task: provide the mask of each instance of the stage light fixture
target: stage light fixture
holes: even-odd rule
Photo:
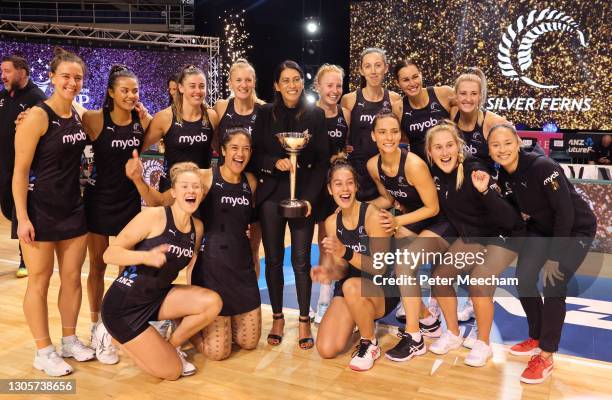
[[[319,27],[317,22],[313,20],[309,20],[306,24],[306,31],[310,34],[315,34],[318,30]]]
[[[306,99],[308,103],[313,104],[316,102],[316,96],[310,92],[306,94]]]

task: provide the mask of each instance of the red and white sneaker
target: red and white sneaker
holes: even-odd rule
[[[530,338],[522,342],[518,343],[514,345],[510,348],[510,353],[517,356],[532,356],[540,354],[541,350],[539,347],[539,340]]]
[[[381,354],[380,346],[373,344],[370,340],[362,338],[356,350],[353,354],[349,366],[352,370],[357,371],[366,371],[372,368],[375,360],[379,358]]]
[[[520,379],[522,383],[535,384],[541,383],[552,373],[553,367],[553,361],[551,356],[546,359],[539,355],[534,355],[530,360],[527,367],[523,372]]]

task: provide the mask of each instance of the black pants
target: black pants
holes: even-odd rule
[[[288,222],[291,238],[291,261],[294,272],[297,295],[300,312],[300,316],[309,316],[312,282],[310,276],[311,263],[310,255],[314,229],[314,220],[312,216],[305,218],[286,219],[278,214],[278,200],[265,200],[260,207],[260,218],[262,234],[262,240],[265,252],[265,275],[273,313],[282,313],[284,280],[283,269],[285,228]]]
[[[594,235],[578,235],[569,239],[559,263],[559,269],[564,275],[563,280],[555,280],[554,287],[549,283],[543,286],[544,300],[541,296],[537,286],[539,273],[549,258],[548,249],[552,238],[537,236],[527,238],[519,254],[516,273],[519,282],[518,291],[520,300],[527,317],[529,329],[529,337],[539,340],[539,347],[546,352],[557,352],[566,313],[566,295],[569,282],[582,263],[588,252]]]

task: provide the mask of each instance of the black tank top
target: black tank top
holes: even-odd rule
[[[483,161],[488,165],[492,167],[493,162],[489,155],[488,145],[483,132],[483,125],[481,125],[477,121],[473,129],[468,131],[464,131],[459,128],[460,113],[458,110],[454,120],[465,142],[465,148],[468,154],[470,154],[474,157]],[[486,109],[483,112],[483,124],[486,116]]]
[[[326,118],[326,129],[328,134],[330,154],[330,157],[337,154],[345,149],[348,131],[348,125],[345,119],[341,106],[339,104],[337,107],[338,112],[336,116],[328,118]]]
[[[173,217],[171,207],[164,207],[166,218],[166,225],[164,231],[158,236],[142,240],[134,246],[134,251],[147,251],[163,244],[171,245],[166,254],[166,262],[161,268],[157,268],[140,264],[126,267],[123,272],[114,282],[114,286],[127,290],[132,294],[136,294],[145,297],[156,297],[160,291],[169,289],[181,270],[187,266],[192,259],[195,243],[195,227],[192,217],[190,231],[185,234],[176,228]]]
[[[249,134],[252,134],[252,130],[256,120],[258,110],[261,105],[256,102],[254,105],[253,111],[247,115],[238,114],[235,110],[234,105],[234,98],[230,98],[228,102],[227,107],[219,123],[218,132],[221,139],[223,138],[228,130],[234,128],[243,128],[247,130]]]
[[[248,241],[246,234],[252,211],[252,192],[246,176],[243,172],[241,178],[241,183],[232,183],[225,181],[221,175],[219,167],[213,167],[213,176],[211,188],[200,206],[200,213],[204,224],[205,239],[206,243],[217,240],[225,242],[228,246],[232,244],[228,239],[229,236],[234,240],[241,237]],[[249,256],[245,254],[244,257]]]
[[[408,183],[405,174],[405,166],[408,152],[400,148],[401,153],[397,176],[390,177],[385,174],[382,168],[382,157],[378,155],[378,173],[382,184],[390,195],[407,209],[407,212],[411,212],[420,208],[423,207],[423,203],[417,190],[414,186]]]
[[[392,107],[388,90],[384,88],[383,100],[376,102],[371,102],[366,100],[363,95],[361,88],[356,90],[356,101],[351,113],[351,124],[350,129],[349,144],[354,147],[354,151],[351,157],[358,158],[367,160],[373,156],[378,152],[375,142],[371,139],[372,123],[376,115],[383,110],[391,111]]]
[[[167,178],[170,169],[175,163],[188,161],[196,163],[201,168],[209,168],[212,155],[211,145],[213,132],[210,122],[204,119],[192,122],[183,120],[179,123],[173,111],[173,117],[171,126],[163,138],[165,146],[164,163],[164,172]]]
[[[352,230],[347,229],[343,224],[342,219],[342,212],[337,212],[336,229],[336,233],[337,237],[344,246],[352,249],[355,253],[359,253],[365,255],[370,255],[369,240],[365,225],[365,217],[369,204],[363,201],[360,205],[358,222],[356,228]],[[347,278],[361,276],[361,270],[355,267],[349,263],[349,269]]]
[[[428,104],[422,108],[416,109],[411,106],[407,95],[403,99],[403,113],[401,121],[401,127],[403,132],[408,136],[410,147],[410,151],[416,154],[424,160],[427,160],[424,147],[425,145],[425,136],[428,129],[438,124],[442,120],[450,118],[448,111],[442,105],[436,95],[433,87],[427,87],[427,92],[429,99]]]
[[[125,164],[131,158],[134,148],[140,153],[143,141],[144,131],[137,113],[132,111],[132,122],[124,126],[116,125],[112,120],[110,113],[107,108],[103,108],[103,128],[97,139],[92,144],[94,155],[94,170],[89,180],[87,189],[100,194],[112,193],[123,198],[137,190],[132,181],[126,177],[124,169]]]
[[[82,206],[82,200],[79,181],[81,156],[87,141],[87,136],[83,129],[80,118],[76,110],[72,108],[72,116],[67,118],[59,117],[45,102],[41,102],[36,105],[42,109],[48,114],[48,127],[44,135],[40,139],[37,145],[30,169],[28,190],[34,196],[36,208],[51,216],[64,216],[71,215],[78,207]]]

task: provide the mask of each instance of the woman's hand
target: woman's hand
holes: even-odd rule
[[[144,257],[143,264],[149,266],[153,267],[158,268],[162,267],[167,261],[166,257],[166,253],[168,252],[170,246],[167,244],[162,244],[148,251],[144,252]]]
[[[338,238],[334,236],[327,236],[322,240],[322,244],[325,252],[334,256],[334,257],[341,258],[343,257],[346,251],[346,248]]]
[[[549,285],[553,287],[555,286],[555,281],[563,282],[564,278],[564,274],[560,271],[558,262],[550,260],[548,260],[545,264],[543,268],[542,277],[543,286],[545,287]]]
[[[30,108],[27,108],[27,109],[18,114],[18,115],[15,121],[15,126],[17,126],[21,124],[28,114]]]
[[[142,178],[143,170],[143,164],[139,158],[138,153],[135,148],[132,153],[132,158],[128,160],[125,166],[125,174],[130,180],[135,181]]]
[[[145,120],[150,117],[150,115],[148,111],[142,102],[138,102],[135,106],[135,109],[138,114],[138,116],[141,121]]]
[[[385,210],[380,210],[379,212],[379,216],[380,224],[387,233],[394,233],[397,229],[397,224],[395,220],[395,218],[389,211]]]
[[[280,171],[292,171],[292,165],[289,158],[283,158],[285,159],[280,159],[276,161],[275,166],[275,168],[279,170]]]
[[[35,239],[35,230],[30,220],[28,219],[22,221],[18,221],[17,233],[19,240],[23,241],[23,243],[27,244],[31,244]]]
[[[310,275],[313,282],[318,282],[322,284],[327,284],[331,283],[330,273],[329,269],[323,266],[319,265],[320,266],[313,266],[310,271]]]
[[[483,194],[489,189],[489,185],[490,175],[486,172],[478,170],[472,172],[471,177],[473,186],[482,194]]]

